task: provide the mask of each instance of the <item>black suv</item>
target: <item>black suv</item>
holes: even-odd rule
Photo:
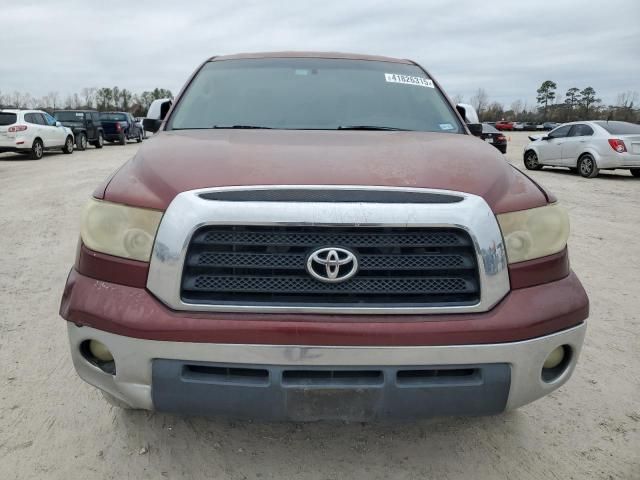
[[[72,129],[76,140],[76,146],[78,150],[85,150],[88,144],[91,144],[97,148],[102,148],[104,143],[104,131],[100,119],[99,112],[91,110],[56,110],[53,114],[57,121],[61,122],[63,125]]]

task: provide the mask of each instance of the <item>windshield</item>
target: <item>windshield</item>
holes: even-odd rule
[[[84,113],[80,112],[62,111],[55,111],[54,115],[57,121],[64,122],[82,122],[84,119]]]
[[[640,134],[640,125],[634,124],[628,122],[618,121],[597,121],[593,122],[605,129],[608,133],[616,135]]]
[[[379,61],[306,58],[269,58],[215,61],[207,63],[197,75],[178,104],[168,123],[168,129],[250,128],[299,129],[366,129],[407,130],[458,133],[465,132],[451,106],[422,69],[414,65]]]
[[[126,121],[127,119],[126,115],[121,113],[102,113],[100,114],[100,118],[101,120],[112,121]]]

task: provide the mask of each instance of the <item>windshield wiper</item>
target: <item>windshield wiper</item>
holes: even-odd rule
[[[221,126],[215,125],[210,128],[217,129],[271,129],[271,127],[262,126],[246,125],[241,125]]]
[[[379,126],[363,125],[350,125],[348,126],[338,126],[337,129],[340,130],[361,130],[384,131],[410,131],[412,130],[394,127]]]

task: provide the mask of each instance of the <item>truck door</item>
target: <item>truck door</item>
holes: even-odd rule
[[[137,136],[137,125],[134,119],[131,114],[127,114],[127,121],[129,125],[129,137],[132,138],[136,138]]]
[[[90,115],[93,124],[95,136],[96,140],[97,140],[101,126],[100,118],[98,112],[91,112]]]

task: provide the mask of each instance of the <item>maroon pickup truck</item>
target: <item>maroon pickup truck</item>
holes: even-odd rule
[[[480,125],[467,122],[475,113],[453,105],[426,70],[409,60],[358,55],[297,52],[235,55],[210,58],[198,68],[172,105],[165,103],[144,127],[158,133],[96,191],[84,210],[77,256],[62,297],[60,313],[66,320],[73,362],[80,377],[103,391],[108,401],[124,407],[191,414],[279,420],[369,420],[459,414],[492,414],[522,406],[549,393],[567,381],[577,362],[586,329],[589,302],[581,283],[570,269],[567,250],[569,219],[552,195],[502,158],[495,148],[476,138]]]

